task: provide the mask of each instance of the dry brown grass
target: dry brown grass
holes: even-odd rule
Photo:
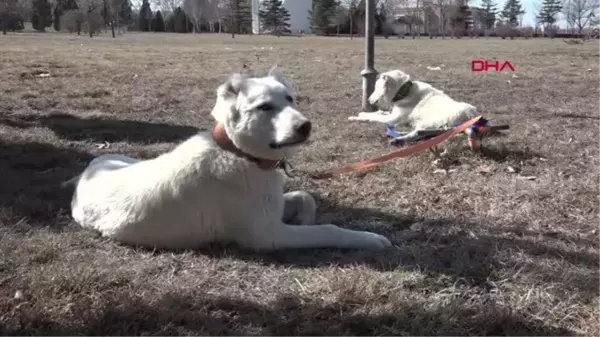
[[[0,70],[0,229],[2,237],[0,261],[0,333],[5,334],[169,334],[409,335],[599,335],[598,182],[598,45],[569,46],[558,40],[376,40],[377,70],[399,68],[479,107],[484,115],[512,126],[507,136],[486,139],[486,151],[481,156],[466,151],[464,141],[450,141],[459,161],[448,175],[435,173],[428,151],[407,159],[400,159],[364,173],[345,175],[326,181],[291,180],[289,187],[306,189],[319,198],[318,220],[387,234],[400,247],[383,253],[325,250],[248,254],[231,247],[215,246],[195,252],[155,252],[119,245],[75,226],[68,215],[71,190],[60,190],[58,184],[81,170],[92,156],[113,151],[146,158],[166,151],[198,129],[212,126],[210,114],[216,87],[230,72],[241,71],[244,64],[261,74],[277,61],[297,87],[299,107],[316,122],[311,144],[293,162],[296,167],[311,170],[340,165],[389,151],[382,126],[348,122],[346,117],[359,112],[363,39],[242,37],[152,34],[89,38],[49,34],[17,34],[1,37]],[[470,73],[470,58],[509,59],[517,66],[516,79],[509,73]],[[444,63],[445,71],[426,71],[425,67]],[[481,175],[475,168],[488,165],[493,172]],[[409,230],[415,221],[423,223],[423,231]],[[49,78],[36,78],[36,72],[49,72]],[[536,180],[519,180],[519,175],[536,176]],[[96,145],[105,141],[111,142],[107,150]],[[507,172],[508,165],[521,171],[517,174]]]

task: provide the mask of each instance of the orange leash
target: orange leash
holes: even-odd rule
[[[406,157],[417,152],[433,147],[445,141],[451,137],[461,133],[476,123],[482,116],[478,116],[442,134],[419,143],[411,146],[401,148],[386,155],[370,159],[342,167],[309,174],[314,179],[324,179],[332,177],[333,175],[354,172],[362,171],[396,158]]]

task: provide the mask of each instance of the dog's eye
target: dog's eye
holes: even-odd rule
[[[294,102],[293,98],[291,96],[287,95],[286,98],[286,99],[288,102],[293,104]]]
[[[268,103],[264,103],[257,107],[257,109],[268,112],[269,111],[271,111],[275,109],[273,105]]]

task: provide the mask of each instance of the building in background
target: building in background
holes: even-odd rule
[[[290,16],[289,24],[291,32],[295,34],[302,32],[306,33],[310,33],[310,23],[309,12],[312,8],[312,0],[282,0],[283,7],[289,12]],[[260,27],[259,12],[261,6],[262,0],[252,0],[252,29],[254,34],[259,34],[262,32]]]

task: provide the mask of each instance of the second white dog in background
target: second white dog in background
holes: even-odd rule
[[[397,138],[391,141],[408,141],[413,140],[417,137],[420,130],[431,129],[448,128],[477,116],[477,110],[473,105],[463,102],[456,101],[442,91],[435,88],[427,83],[419,81],[412,81],[409,75],[400,70],[393,70],[380,74],[376,82],[374,91],[369,98],[369,103],[373,105],[378,102],[384,102],[391,105],[391,111],[361,112],[356,116],[352,116],[347,119],[354,121],[365,121],[396,125],[407,125],[413,129],[407,134]]]

